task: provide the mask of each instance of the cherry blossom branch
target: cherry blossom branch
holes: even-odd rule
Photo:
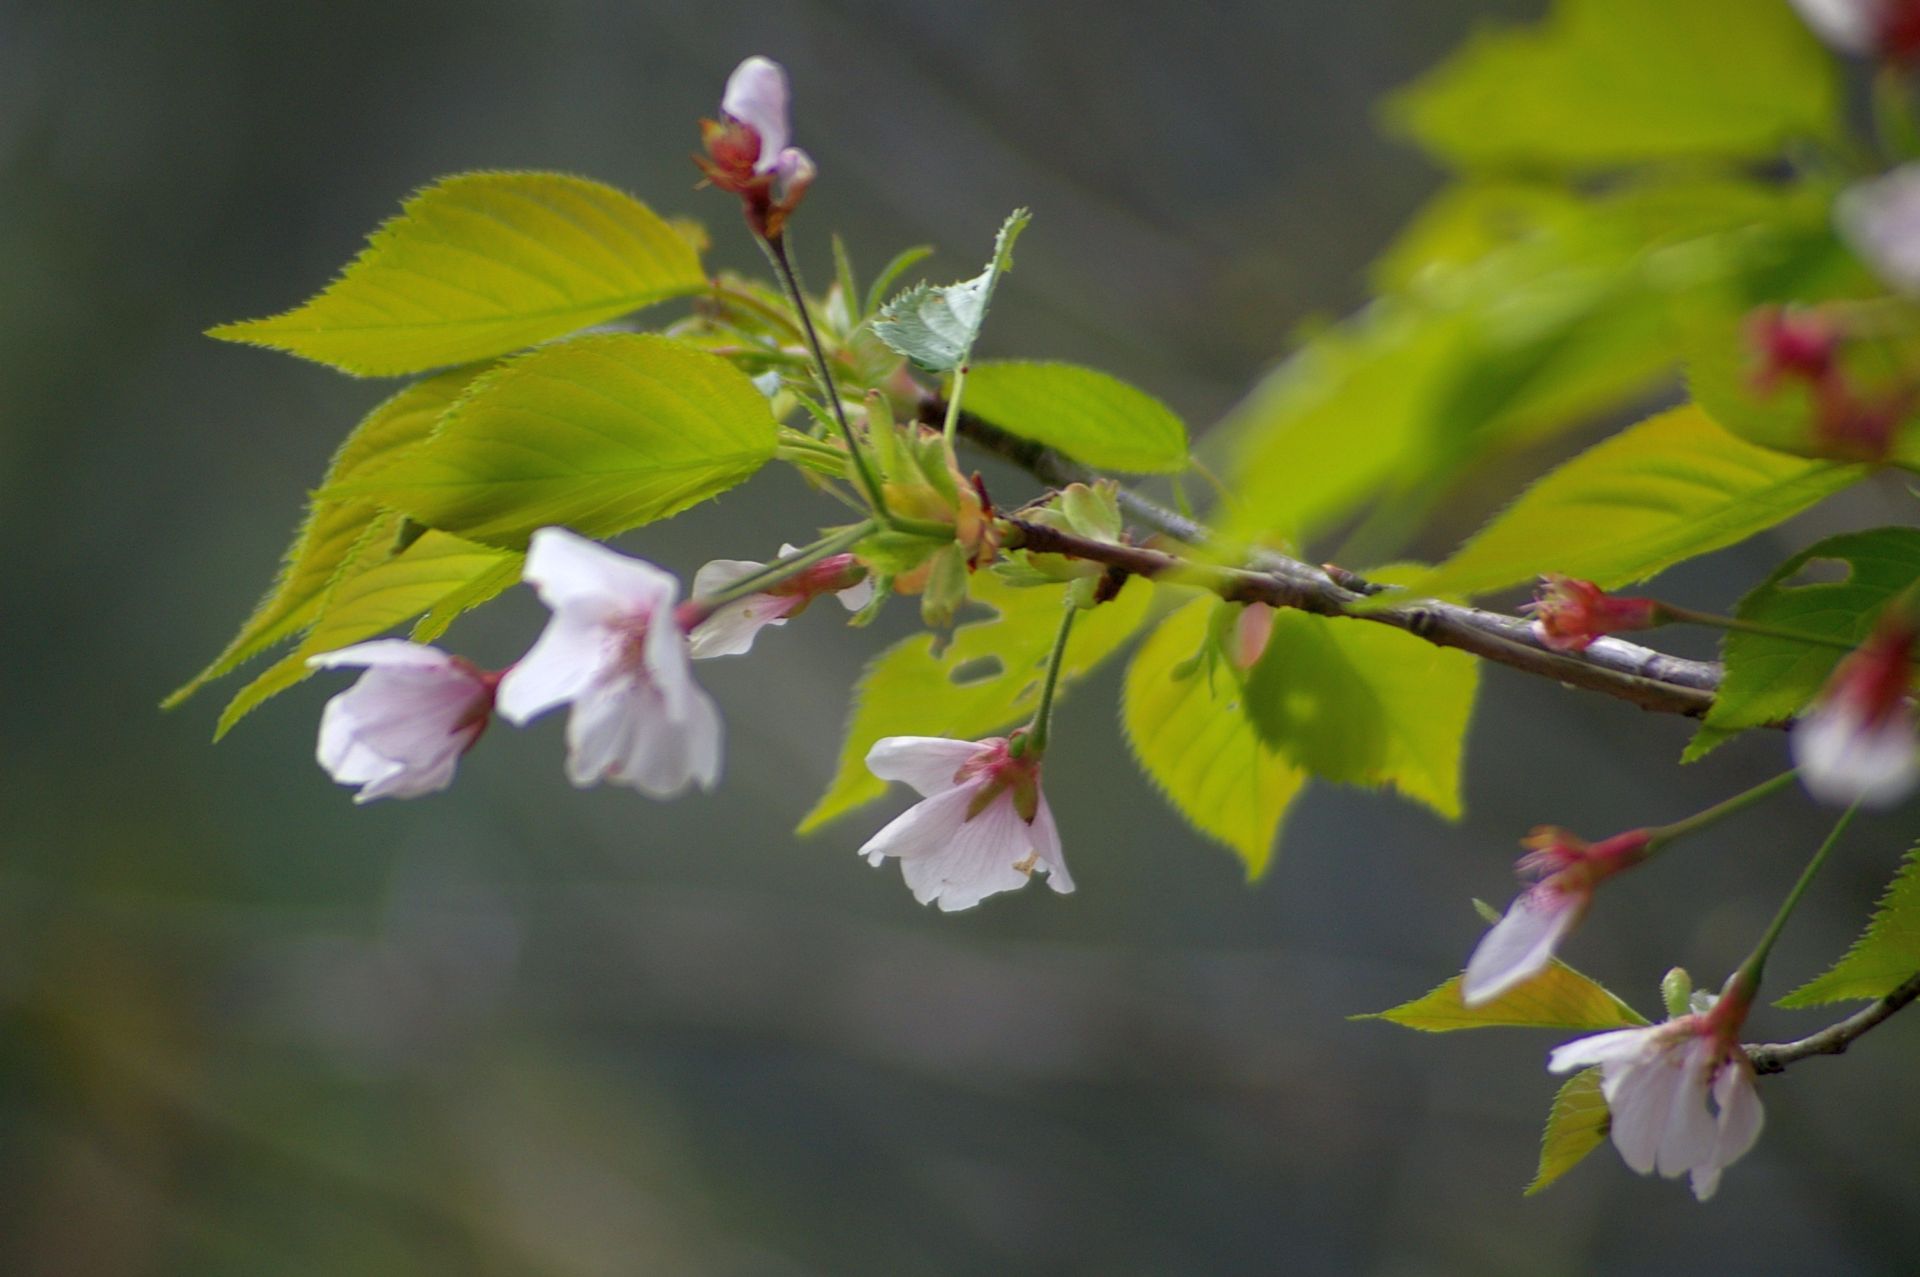
[[[1844,1054],[1854,1041],[1920,998],[1920,973],[1916,973],[1892,991],[1855,1014],[1797,1041],[1749,1046],[1745,1048],[1757,1074],[1772,1074],[1783,1072],[1789,1065],[1815,1056]]]

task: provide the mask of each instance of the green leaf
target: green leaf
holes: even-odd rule
[[[1920,582],[1920,529],[1892,527],[1828,538],[1788,559],[1738,604],[1737,619],[1792,632],[1836,639],[1855,646],[1869,635],[1880,612],[1894,596]],[[1764,635],[1729,631],[1722,640],[1725,676],[1701,731],[1728,733],[1785,720],[1800,712],[1819,692],[1846,651]],[[1795,583],[1809,564],[1843,564],[1847,573],[1843,580]]]
[[[1065,588],[1019,589],[984,571],[973,576],[969,587],[973,600],[998,614],[992,619],[960,624],[944,651],[936,653],[936,636],[922,633],[897,643],[871,661],[856,687],[854,709],[835,776],[824,796],[800,823],[799,832],[805,833],[884,795],[888,786],[866,770],[865,756],[876,740],[893,735],[928,735],[970,740],[998,733],[1029,718],[1037,704],[1040,680],[1060,623]],[[1082,615],[1073,628],[1062,669],[1063,684],[1080,678],[1112,654],[1143,623],[1153,592],[1144,582],[1130,582],[1114,601]]]
[[[1474,658],[1375,623],[1276,610],[1270,640],[1245,681],[1246,714],[1263,740],[1315,776],[1338,783],[1395,788],[1451,819],[1460,816],[1460,775],[1465,736],[1477,687],[1478,667]]]
[[[1041,443],[1093,467],[1133,473],[1173,473],[1187,468],[1187,432],[1180,418],[1158,399],[1112,376],[1076,365],[1047,362],[985,362],[971,368],[965,386],[966,409],[1014,435]]]
[[[778,433],[766,400],[747,377],[725,361],[663,336],[647,334],[597,334],[555,343],[507,361],[485,375],[442,418],[432,437],[394,464],[339,485],[323,495],[368,499],[404,512],[418,522],[477,541],[518,549],[541,526],[566,525],[589,537],[603,537],[672,515],[744,481],[773,455]]]
[[[429,531],[400,553],[389,557],[388,539],[370,534],[327,594],[317,621],[295,650],[240,690],[222,713],[216,729],[216,741],[265,700],[305,679],[311,672],[305,664],[309,656],[334,650],[380,635],[471,587],[476,580],[495,576],[508,563],[517,571],[521,556]]]
[[[666,299],[700,291],[706,282],[695,250],[684,235],[634,198],[596,182],[563,174],[532,172],[478,172],[448,178],[411,196],[400,215],[378,228],[359,257],[322,293],[280,316],[219,326],[210,336],[275,348],[361,375],[405,374],[502,354],[602,322]]]
[[[1354,1020],[1381,1019],[1415,1030],[1435,1033],[1490,1027],[1524,1027],[1595,1031],[1644,1025],[1647,1021],[1603,986],[1556,959],[1542,973],[1485,1004],[1469,1008],[1461,1000],[1459,990],[1463,976],[1453,977],[1426,995],[1382,1012],[1353,1016]]]
[[[1592,580],[1608,590],[1638,581],[1676,563],[1740,541],[1781,522],[1856,481],[1865,473],[1861,466],[1793,457],[1747,443],[1719,427],[1694,405],[1686,405],[1655,416],[1591,448],[1544,477],[1443,564],[1408,587],[1422,596],[1473,595],[1521,584],[1546,571]]]
[[[1606,1141],[1610,1130],[1610,1115],[1601,1091],[1601,1070],[1596,1067],[1582,1070],[1568,1079],[1555,1096],[1544,1133],[1536,1175],[1526,1188],[1523,1195],[1532,1196],[1544,1190]]]
[[[1920,972],[1920,845],[1907,853],[1906,859],[1880,901],[1866,931],[1830,970],[1780,999],[1778,1005],[1789,1008],[1802,1008],[1842,1001],[1876,999],[1884,996]]]
[[[1013,243],[1031,219],[1027,210],[1021,209],[1010,214],[997,235],[993,256],[985,271],[975,278],[946,286],[915,285],[884,305],[872,324],[873,332],[890,348],[931,372],[950,372],[965,365],[982,326],[999,276],[1012,268]]]
[[[1198,831],[1227,845],[1245,862],[1249,878],[1259,877],[1268,866],[1277,833],[1293,800],[1305,787],[1307,775],[1261,741],[1243,711],[1238,681],[1222,670],[1208,670],[1193,659],[1209,642],[1217,601],[1203,596],[1186,604],[1163,621],[1137,651],[1126,674],[1122,719],[1130,748],[1145,774]]]
[[[237,634],[213,662],[162,702],[163,708],[174,708],[201,687],[310,625],[335,575],[381,510],[369,501],[311,499],[307,516],[285,556],[276,581]],[[358,425],[334,455],[322,484],[331,485],[386,463],[426,438],[436,421],[476,376],[476,369],[457,369],[409,386],[373,409]]]
[[[1840,102],[1833,62],[1788,4],[1747,0],[1559,0],[1548,20],[1532,28],[1483,31],[1434,71],[1387,101],[1387,120],[1449,164],[1470,168],[1544,168],[1579,171],[1686,158],[1765,159],[1795,140],[1837,137]]]
[[[870,287],[864,302],[863,314],[871,315],[879,309],[889,289],[908,271],[932,254],[933,250],[930,246],[921,245],[908,248],[900,252],[885,265]]]

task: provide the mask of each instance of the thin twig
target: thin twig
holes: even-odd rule
[[[1809,1036],[1792,1042],[1746,1046],[1746,1050],[1757,1074],[1772,1074],[1782,1072],[1792,1063],[1815,1056],[1843,1054],[1858,1039],[1920,997],[1920,973],[1916,973],[1889,993],[1855,1014]]]

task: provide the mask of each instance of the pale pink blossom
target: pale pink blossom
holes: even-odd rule
[[[768,589],[724,604],[693,626],[689,632],[690,653],[695,660],[749,652],[759,631],[767,625],[783,625],[821,594],[832,593],[847,611],[858,612],[873,598],[872,578],[850,553],[825,558]],[[764,569],[767,565],[756,561],[714,560],[701,567],[692,581],[695,600],[718,593]],[[782,545],[781,556],[794,554],[795,546]]]
[[[364,668],[366,672],[351,688],[333,697],[323,710],[317,746],[318,761],[337,783],[359,787],[353,801],[363,803],[382,798],[411,798],[443,790],[451,783],[460,757],[476,742],[490,719],[498,676],[432,647],[391,638],[367,642],[308,658],[312,668]]]
[[[1704,1202],[1716,1192],[1723,1170],[1752,1148],[1763,1126],[1763,1110],[1755,1085],[1753,1068],[1737,1037],[1747,1011],[1746,999],[1724,996],[1707,1009],[1647,1027],[1618,1030],[1582,1038],[1553,1050],[1548,1069],[1559,1074],[1597,1065],[1601,1070],[1601,1090],[1610,1112],[1610,1137],[1624,1160],[1636,1173],[1674,1177],[1688,1172],[1695,1197]]]
[[[1794,728],[1790,740],[1803,783],[1817,799],[1838,806],[1889,807],[1903,800],[1920,781],[1920,749],[1910,697],[1916,632],[1911,622],[1899,618],[1883,623],[1867,641],[1839,665],[1815,706]]]
[[[686,637],[674,613],[679,586],[670,573],[559,528],[544,528],[533,534],[523,574],[552,612],[550,622],[527,655],[502,679],[498,709],[507,720],[519,725],[563,703],[572,706],[567,727],[569,780],[581,788],[603,781],[624,784],[658,798],[672,797],[694,784],[711,789],[720,771],[722,726],[716,706],[691,677]]]
[[[1920,163],[1910,163],[1876,178],[1854,184],[1840,194],[1834,206],[1834,219],[1842,237],[1869,267],[1892,289],[1911,295],[1920,294]]]
[[[752,167],[756,173],[773,172],[791,139],[789,111],[790,91],[787,74],[781,65],[763,56],[755,55],[743,60],[730,75],[722,97],[721,110],[727,116],[754,129],[759,142],[759,152]]]
[[[815,164],[804,150],[790,145],[789,86],[785,69],[770,59],[756,55],[741,62],[729,78],[721,103],[722,121],[703,121],[702,132],[706,154],[694,158],[713,185],[741,196],[749,222],[759,234],[772,240],[779,237],[787,217],[793,212],[816,175]]]
[[[1633,830],[1592,845],[1558,827],[1541,827],[1522,843],[1531,850],[1516,865],[1520,877],[1532,880],[1480,942],[1470,958],[1461,986],[1462,1001],[1469,1006],[1483,1005],[1545,970],[1563,941],[1585,916],[1599,883],[1646,858],[1650,843],[1650,831]]]
[[[881,779],[903,781],[925,797],[874,835],[860,850],[877,867],[887,856],[900,859],[904,879],[919,903],[936,903],[943,911],[966,910],[990,895],[1023,887],[1036,870],[1044,871],[1054,891],[1067,894],[1075,888],[1065,864],[1057,828],[1039,782],[1039,758],[1016,755],[1005,737],[974,742],[932,737],[888,737],[877,742],[866,756],[869,769]]]

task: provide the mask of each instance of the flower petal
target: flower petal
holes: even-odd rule
[[[586,619],[605,620],[615,616],[644,619],[671,608],[679,596],[676,578],[656,566],[625,555],[559,527],[537,529],[530,541],[522,578],[534,586],[549,609],[577,611]]]
[[[696,572],[692,582],[691,595],[696,598],[714,594],[763,570],[767,565],[761,562],[722,559],[709,561]]]
[[[1581,1038],[1556,1048],[1550,1053],[1548,1069],[1555,1073],[1564,1073],[1595,1065],[1617,1064],[1635,1058],[1648,1049],[1650,1027],[1637,1027],[1609,1031]]]
[[[688,635],[688,651],[691,658],[697,660],[748,653],[761,629],[769,625],[784,625],[794,607],[805,601],[795,596],[777,596],[757,594],[724,605],[695,627]]]
[[[869,750],[866,759],[867,768],[880,779],[907,783],[923,795],[931,796],[951,790],[959,783],[955,776],[961,768],[990,746],[986,743],[962,741],[941,737],[894,736],[880,739]]]
[[[1044,794],[1039,795],[1035,817],[1030,826],[1028,835],[1030,847],[1038,859],[1036,867],[1046,870],[1048,883],[1057,894],[1069,894],[1076,888],[1067,868],[1056,823]]]
[[[1589,894],[1568,892],[1543,883],[1518,894],[1503,917],[1483,937],[1470,958],[1461,987],[1462,1001],[1469,1007],[1484,1004],[1545,970],[1562,940],[1578,924],[1591,898]]]
[[[722,98],[721,109],[727,115],[753,128],[760,138],[761,148],[755,167],[757,173],[769,172],[775,167],[780,153],[790,142],[789,107],[789,87],[786,73],[780,64],[757,54],[742,61],[730,75]]]
[[[1911,719],[1900,713],[1878,724],[1870,724],[1843,701],[1828,701],[1818,706],[1795,726],[1789,740],[1806,788],[1816,799],[1834,806],[1849,806],[1857,802],[1870,807],[1888,807],[1899,803],[1920,781],[1920,742],[1916,741]]]
[[[1920,293],[1920,164],[1906,164],[1885,175],[1853,185],[1842,192],[1835,203],[1834,218],[1841,235],[1884,282],[1901,292]]]
[[[872,836],[858,851],[876,867],[888,856],[904,858],[935,855],[951,844],[964,821],[975,788],[970,786],[951,790],[915,804]]]
[[[502,717],[518,726],[558,705],[575,700],[606,675],[617,659],[617,637],[602,625],[582,619],[570,612],[555,612],[531,649],[504,675],[499,685],[497,707]]]

